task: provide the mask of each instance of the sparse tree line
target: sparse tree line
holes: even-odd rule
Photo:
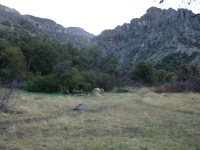
[[[133,79],[137,80],[145,85],[153,85],[155,86],[154,91],[159,93],[166,92],[200,92],[200,69],[198,65],[196,64],[188,64],[184,63],[179,66],[178,67],[178,71],[175,72],[177,73],[172,72],[168,72],[163,69],[158,69],[154,68],[154,66],[152,62],[143,60],[139,60],[136,64],[131,74]]]
[[[157,67],[151,62],[146,60],[140,60],[132,67],[125,67],[118,68],[118,58],[112,54],[105,55],[100,47],[96,45],[79,49],[75,47],[72,43],[62,44],[56,40],[45,36],[31,36],[28,34],[23,34],[21,37],[11,36],[9,32],[1,30],[0,31],[0,84],[5,87],[14,80],[21,84],[20,86],[31,92],[43,92],[52,93],[62,91],[71,93],[75,91],[90,91],[96,87],[104,88],[106,91],[111,90],[117,86],[119,91],[120,88],[136,81],[146,86],[159,85],[163,85],[167,83],[183,83],[187,83],[189,87],[189,82],[193,82],[199,80],[199,74],[200,70],[197,65],[185,64],[180,64],[177,72],[169,71],[165,69],[163,63]],[[187,90],[197,91],[187,87]]]

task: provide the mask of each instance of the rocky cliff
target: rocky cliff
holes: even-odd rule
[[[40,18],[29,15],[21,15],[18,11],[14,10],[2,5],[0,5],[0,22],[8,21],[11,22],[11,27],[14,31],[16,27],[17,26],[23,29],[23,27],[27,28],[33,32],[38,34],[47,35],[60,41],[64,43],[71,42],[76,46],[78,47],[89,46],[91,45],[91,38],[95,37],[94,36],[94,35],[87,32],[84,29],[78,28],[73,27],[75,28],[69,27],[71,28],[65,28],[61,25],[58,24],[52,20],[48,19]],[[3,28],[1,25],[0,27]]]
[[[100,35],[93,38],[92,42],[97,44],[102,47],[105,53],[113,53],[119,57],[120,62],[119,66],[128,65],[134,65],[134,63],[141,59],[145,59],[153,61],[155,64],[160,62],[164,59],[170,55],[173,56],[173,54],[186,54],[193,57],[189,62],[200,62],[200,17],[196,17],[192,18],[191,16],[194,16],[193,12],[185,9],[180,9],[177,11],[172,9],[164,10],[154,7],[150,7],[146,12],[141,18],[132,19],[129,23],[123,24],[122,26],[118,26],[112,30],[107,30],[103,31]]]
[[[29,15],[22,15],[17,11],[2,5],[0,5],[0,28],[5,28],[13,32],[18,36],[24,32],[27,32],[34,36],[36,34],[47,35],[64,43],[71,41],[77,47],[89,46],[93,44],[97,44],[102,47],[105,54],[114,53],[119,59],[119,66],[133,66],[138,60],[143,59],[150,60],[159,65],[164,61],[171,65],[179,65],[184,62],[189,63],[196,63],[200,64],[200,16],[193,17],[194,13],[186,9],[173,10],[173,9],[164,10],[154,7],[149,8],[141,18],[136,18],[131,20],[130,23],[126,23],[121,26],[117,26],[115,29],[102,31],[101,35],[95,36],[87,32],[80,28],[74,27],[65,28],[52,20],[48,19],[40,18]]]

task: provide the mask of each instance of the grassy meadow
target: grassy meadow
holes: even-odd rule
[[[16,99],[20,99],[20,104],[15,106],[11,112],[7,113],[0,113],[0,149],[9,150],[200,150],[200,94],[192,93],[167,93],[157,94],[146,88],[135,89],[130,93],[106,93],[100,96],[91,95],[89,96],[75,96],[59,94],[44,94],[28,93],[24,91],[17,93]],[[92,112],[81,112],[73,111],[73,108],[82,102],[95,111]]]

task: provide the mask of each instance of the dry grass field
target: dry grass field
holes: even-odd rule
[[[14,108],[10,113],[0,113],[0,149],[5,150],[191,150],[200,150],[200,94],[190,93],[168,93],[156,94],[145,88],[140,89],[135,89],[130,93],[106,93],[100,96],[93,95],[80,97],[76,96],[57,94],[38,94],[21,91],[17,98],[21,99],[21,103]],[[90,112],[81,112],[73,111],[73,108],[82,102],[95,111]]]

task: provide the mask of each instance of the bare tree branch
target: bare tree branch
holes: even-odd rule
[[[6,85],[3,86],[5,86],[4,88],[0,88],[0,112],[7,112],[7,111],[18,103],[20,99],[17,97],[16,99],[15,95],[16,91],[20,84],[17,81],[13,80],[12,82]]]

